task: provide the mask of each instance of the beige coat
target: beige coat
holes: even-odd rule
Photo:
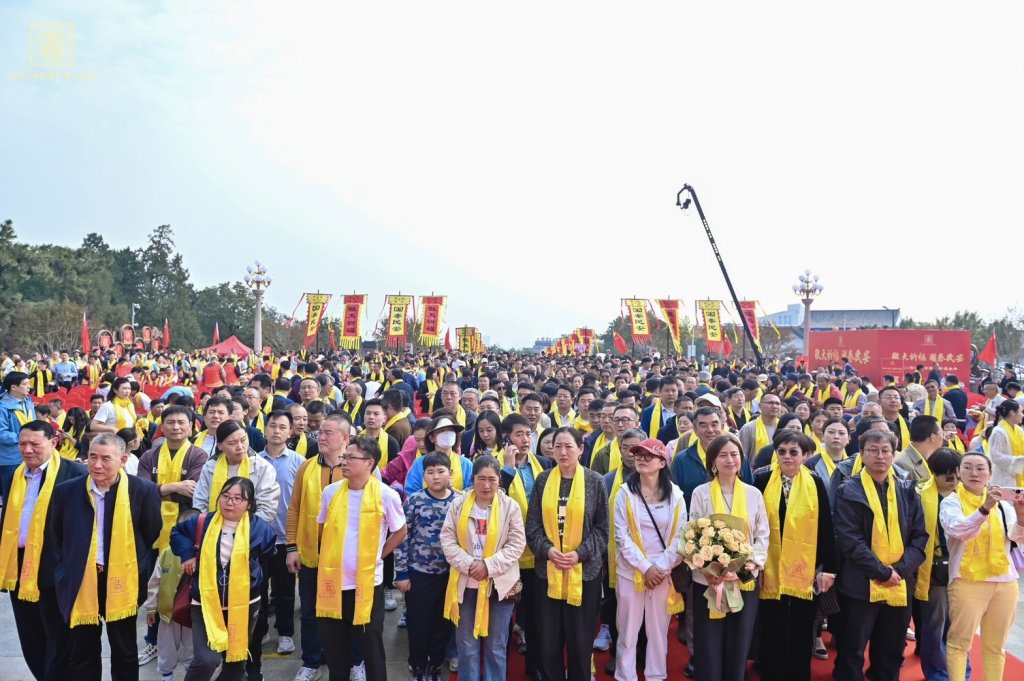
[[[499,489],[494,502],[500,504],[501,527],[498,540],[498,548],[494,555],[483,559],[500,599],[504,599],[520,577],[518,561],[526,546],[524,523],[519,505]],[[459,572],[458,591],[458,600],[461,604],[468,579],[468,572],[475,559],[459,545],[456,526],[466,499],[468,495],[457,496],[450,506],[440,534],[440,543],[446,558],[454,569]]]

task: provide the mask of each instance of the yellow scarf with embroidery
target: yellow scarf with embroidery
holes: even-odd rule
[[[227,601],[227,615],[225,619],[218,582],[217,569],[220,563],[220,542],[224,519],[220,512],[213,514],[205,531],[199,557],[199,591],[202,614],[210,650],[226,653],[225,662],[234,662],[246,660],[248,656],[248,627],[250,604],[250,522],[248,513],[243,514],[236,527],[228,568]]]
[[[750,535],[750,525],[747,507],[746,489],[747,485],[737,478],[734,482],[732,507],[730,509],[726,502],[717,476],[712,479],[710,487],[711,497],[714,512],[731,515],[744,521],[744,532]],[[753,591],[756,584],[754,580],[739,586],[744,591]],[[725,617],[724,613],[716,613],[712,608],[711,613],[711,619],[719,619]]]
[[[373,602],[376,565],[379,558],[381,524],[383,513],[381,483],[376,477],[370,476],[363,490],[359,512],[359,531],[357,537],[347,536],[350,491],[348,480],[343,480],[337,492],[329,504],[325,523],[318,567],[316,611],[316,617],[342,619],[343,560],[346,542],[355,539],[358,543],[354,611],[351,622],[357,626],[370,623]]]
[[[166,440],[158,452],[157,485],[165,485],[180,482],[187,454],[191,445],[187,440],[181,445],[172,458],[169,446]],[[158,549],[163,549],[169,547],[171,530],[178,521],[179,503],[170,499],[162,499],[161,504],[161,515],[163,522],[160,535],[154,547]],[[211,490],[211,497],[216,494]]]
[[[135,412],[134,407],[130,399],[118,397],[115,397],[112,402],[116,417],[116,426],[117,430],[130,427],[135,423]]]
[[[883,565],[889,566],[899,561],[904,554],[904,545],[899,524],[895,477],[890,469],[886,496],[887,512],[883,515],[881,501],[874,481],[866,469],[860,472],[860,480],[870,508],[874,517],[871,539],[871,551]],[[898,586],[886,587],[871,579],[869,602],[883,602],[894,607],[903,607],[907,605],[906,581],[902,581]]]
[[[479,581],[473,632],[474,638],[487,637],[489,633],[490,596],[492,584],[491,577]],[[482,557],[485,559],[493,556],[497,550],[497,544],[500,532],[500,499],[496,496],[492,501],[488,519]],[[459,545],[467,554],[472,551],[469,530],[470,515],[476,500],[476,492],[471,490],[466,496],[456,526],[456,533]],[[458,596],[458,586],[460,574],[457,570],[451,570],[445,594],[444,617],[458,627],[460,619],[460,606]]]
[[[652,410],[649,428],[649,437],[656,440],[661,427],[662,415],[662,404],[660,398],[655,401]]]
[[[1000,426],[1008,436],[1011,453],[1014,457],[1024,456],[1024,430],[1019,426],[1014,426],[1004,422],[1000,422]],[[1018,474],[1016,477],[1016,487],[1024,487],[1024,474]],[[982,444],[987,446],[987,440]],[[988,454],[987,447],[984,451]]]
[[[106,609],[103,619],[108,622],[134,617],[137,612],[139,580],[134,530],[130,510],[127,474],[122,468],[119,472],[113,514],[111,540],[105,566],[107,585]],[[70,623],[71,628],[81,625],[99,624],[100,618],[98,598],[97,553],[97,533],[105,530],[97,527],[98,515],[95,508],[95,500],[91,487],[91,477],[85,476],[86,493],[93,508],[93,528],[82,582],[71,612]]]
[[[786,515],[784,525],[780,522],[780,507],[783,489],[782,470],[778,467],[774,468],[764,493],[764,497],[770,530],[767,561],[764,570],[764,579],[760,598],[778,601],[782,595],[808,600],[813,598],[813,585],[816,569],[816,555],[819,508],[816,485],[810,471],[801,465],[798,474],[794,477],[786,506]]]
[[[317,567],[319,552],[319,529],[318,518],[321,505],[322,493],[322,467],[318,461],[314,461],[305,467],[301,487],[302,493],[296,533],[296,543],[301,564],[313,569]]]
[[[608,576],[610,588],[617,588],[617,582],[616,545],[614,534],[615,522],[615,504],[618,492],[623,484],[623,469],[621,465],[616,468],[609,500],[609,528],[610,528],[608,540]]]
[[[936,542],[939,530],[937,522],[940,498],[934,476],[931,476],[928,481],[918,488],[925,522],[925,528],[928,534],[928,541],[925,548],[925,559],[921,564],[918,571],[914,597],[918,600],[928,601],[930,592],[930,581]]]
[[[632,501],[627,497],[625,501],[629,533],[631,538],[641,554],[646,558],[646,553],[639,527],[634,514]],[[684,604],[682,596],[677,592],[670,578],[669,583],[669,593],[667,601],[667,611],[670,616],[684,611]],[[678,503],[676,507],[671,528],[666,538],[676,537],[680,519],[680,513],[684,503]],[[633,580],[634,588],[637,593],[643,593],[646,589],[644,581],[644,574],[637,569],[633,570]],[[609,567],[615,562],[615,553],[609,553]],[[614,495],[610,504],[614,505]]]
[[[526,494],[525,487],[517,470],[516,473],[509,487],[509,495],[520,507],[523,517],[526,518],[528,507],[528,498]],[[520,569],[532,569],[535,565],[535,557],[528,545],[519,560]],[[541,473],[543,469],[535,455],[531,452],[527,451],[527,462],[531,469],[535,481]]]
[[[0,538],[0,568],[3,572],[0,587],[11,592],[17,587],[19,600],[33,602],[39,601],[38,570],[44,538],[44,530],[52,493],[61,462],[60,456],[51,456],[43,476],[27,534],[20,580],[17,562],[21,517],[28,484],[25,474],[26,464],[22,463],[16,470],[8,495],[6,513]]]
[[[214,512],[218,510],[218,505],[217,501],[223,487],[229,478],[228,471],[229,466],[226,455],[222,453],[218,458],[214,466],[207,511]],[[249,457],[246,454],[238,465],[236,475],[250,480],[251,473]]]
[[[998,508],[994,508],[978,535],[966,542],[960,568],[960,577],[968,582],[982,582],[994,577],[1004,575],[1009,571],[1009,560],[1005,546],[1005,532],[1001,514]],[[984,502],[984,497],[974,495],[961,484],[956,489],[964,514],[969,515],[978,510]]]
[[[583,468],[577,464],[572,480],[570,491],[565,509],[565,518],[563,531],[560,537],[558,522],[559,508],[559,492],[561,477],[559,469],[553,469],[549,475],[542,494],[542,517],[544,530],[548,540],[564,553],[569,553],[576,550],[582,544],[585,509],[585,486]],[[556,567],[553,562],[547,561],[548,597],[554,600],[566,601],[569,605],[580,606],[582,602],[583,571],[581,562],[566,570],[562,570]]]

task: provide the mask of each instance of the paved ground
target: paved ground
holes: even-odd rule
[[[0,681],[31,681],[32,677],[22,657],[8,594],[0,594]],[[406,667],[407,645],[407,633],[396,628],[401,609],[387,614],[384,630],[385,644],[388,655],[388,680],[405,681],[410,678]],[[266,681],[291,681],[300,664],[299,652],[279,658],[273,653],[264,655],[264,674]],[[1024,659],[1024,601],[1018,600],[1017,617],[1006,649],[1019,658]],[[159,681],[160,677],[154,660],[140,669],[140,681]],[[272,639],[265,649],[269,651],[276,651],[275,631],[271,625]],[[110,655],[104,640],[105,678],[109,671],[106,658]],[[140,617],[139,634],[140,642],[145,632],[144,622]],[[175,679],[183,679],[183,671],[179,669],[175,675]],[[608,679],[605,675],[599,673],[599,678]],[[326,667],[323,667],[325,680],[327,676]],[[1024,594],[1024,579],[1022,579],[1022,594]],[[296,612],[296,631],[298,624]],[[297,647],[299,642],[296,635]]]

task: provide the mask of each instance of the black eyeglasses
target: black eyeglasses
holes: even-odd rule
[[[638,461],[642,461],[647,462],[660,458],[659,456],[650,452],[645,451],[641,451],[633,454],[634,459]]]

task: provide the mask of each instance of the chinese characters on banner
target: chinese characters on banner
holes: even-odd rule
[[[445,296],[421,296],[421,305],[423,312],[421,328],[419,340],[421,344],[429,346],[435,346],[439,344],[441,322],[445,300]]]
[[[739,301],[740,311],[745,319],[750,330],[755,344],[759,350],[761,349],[759,328],[758,319],[756,312],[757,301]]]
[[[703,318],[705,331],[705,339],[709,353],[724,354],[725,350],[723,339],[723,333],[721,324],[720,309],[721,302],[717,300],[701,300],[696,302]]]
[[[306,293],[307,305],[307,330],[304,345],[305,349],[311,347],[315,341],[316,335],[331,296],[330,294]]]
[[[651,343],[651,333],[647,311],[648,301],[645,299],[624,299],[623,303],[627,307],[630,316],[632,337],[635,344],[648,345]]]
[[[363,308],[366,304],[366,294],[343,295],[343,302],[344,306],[340,339],[340,347],[351,350],[360,348],[362,332],[361,326],[363,313]]]
[[[667,325],[668,326],[675,350],[677,354],[682,354],[681,337],[681,309],[682,303],[680,300],[668,299],[658,299],[656,301]]]
[[[385,346],[392,347],[400,347],[406,344],[408,308],[412,305],[412,297],[404,295],[388,295],[386,299],[389,310],[389,316]]]
[[[827,367],[831,364],[841,364],[845,356],[860,376],[869,376],[876,385],[882,385],[882,376],[891,375],[900,380],[905,373],[914,371],[919,363],[930,369],[937,361],[941,375],[957,375],[962,381],[969,375],[971,355],[969,331],[909,329],[903,330],[868,330],[812,332],[810,336],[810,368]]]
[[[477,330],[473,327],[458,327],[456,330],[458,346],[460,352],[467,353],[473,353],[476,339]]]

